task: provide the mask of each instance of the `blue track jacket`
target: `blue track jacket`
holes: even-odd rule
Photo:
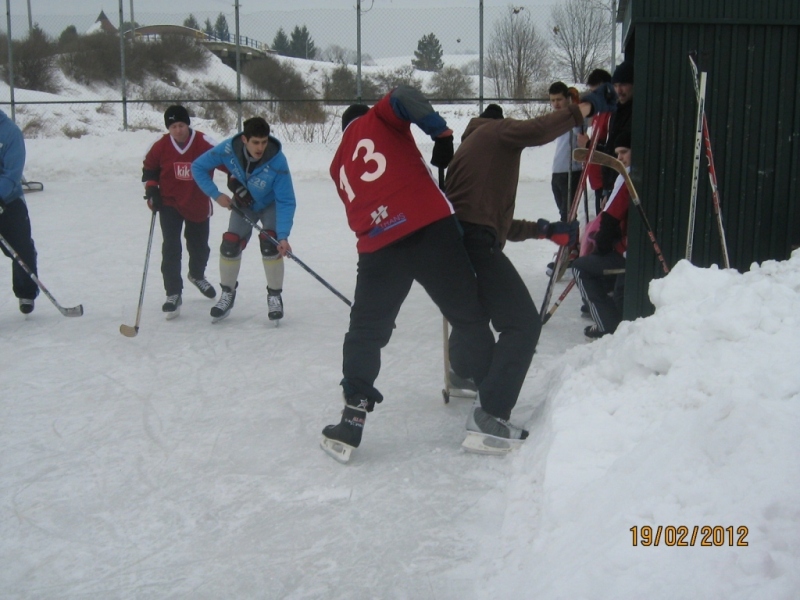
[[[258,213],[271,204],[276,202],[276,236],[278,240],[288,239],[293,223],[296,201],[289,166],[278,140],[269,135],[269,145],[277,145],[277,153],[271,158],[258,166],[251,172],[247,174],[243,160],[241,134],[237,135],[219,144],[196,159],[192,164],[192,172],[194,180],[203,192],[215,200],[221,193],[210,174],[214,168],[223,167],[235,178],[245,185],[253,198],[253,204],[250,208],[253,212]]]
[[[7,204],[24,196],[21,184],[26,155],[23,136],[19,128],[8,117],[4,111],[0,110],[0,204]]]

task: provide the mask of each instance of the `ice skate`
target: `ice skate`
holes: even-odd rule
[[[362,394],[348,400],[342,413],[341,423],[334,425],[328,425],[323,429],[320,447],[333,458],[339,462],[348,463],[352,451],[360,445],[362,434],[367,412],[367,399]]]
[[[26,315],[32,313],[34,309],[34,299],[20,298],[19,301],[19,308],[22,313]]]
[[[481,408],[479,399],[476,399],[468,418],[466,428],[468,433],[461,446],[467,451],[481,454],[504,455],[509,453],[520,446],[528,436],[528,431],[522,428],[513,425],[504,419],[493,416],[487,413]]]
[[[283,308],[283,304],[281,294],[281,290],[274,290],[268,287],[268,317],[270,321],[274,322],[275,326],[278,327],[280,322],[284,315]]]
[[[220,298],[216,305],[211,309],[210,314],[212,318],[212,323],[217,323],[228,316],[234,304],[236,294],[236,290],[224,285],[221,285],[221,293]],[[238,283],[237,281],[236,287],[238,287]]]
[[[180,315],[180,308],[182,304],[182,299],[181,294],[168,295],[165,302],[162,306],[162,312],[164,312],[167,320],[172,320]]]
[[[208,280],[203,277],[198,279],[194,278],[190,273],[188,276],[188,281],[197,287],[200,292],[207,298],[214,298],[216,295],[216,291],[212,284]]]

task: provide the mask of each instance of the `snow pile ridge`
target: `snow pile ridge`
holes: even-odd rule
[[[657,312],[651,317],[622,324],[615,335],[566,353],[569,377],[550,397],[540,423],[532,423],[532,435],[542,435],[540,443],[529,443],[515,460],[515,476],[510,485],[504,526],[505,546],[513,549],[503,560],[507,565],[481,589],[484,594],[499,588],[528,597],[567,598],[679,597],[752,598],[757,589],[760,597],[789,598],[800,582],[793,565],[800,549],[800,470],[796,461],[800,423],[800,374],[792,366],[800,349],[800,252],[788,261],[753,265],[749,272],[698,268],[682,260],[668,276],[651,283],[650,295]],[[682,526],[688,527],[687,547],[668,546],[662,538],[659,547],[634,546],[632,527]],[[693,546],[688,545],[694,526],[733,527],[733,543],[701,548],[701,531]],[[543,473],[540,479],[525,473]]]

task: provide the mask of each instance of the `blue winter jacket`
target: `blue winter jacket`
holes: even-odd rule
[[[221,193],[210,174],[214,168],[224,167],[235,178],[245,185],[253,198],[252,211],[258,213],[274,202],[276,206],[276,236],[278,240],[288,239],[293,224],[296,202],[289,166],[278,140],[270,136],[267,152],[276,152],[273,156],[247,173],[242,148],[241,133],[224,141],[197,158],[192,164],[192,173],[195,181],[202,191],[215,200]]]
[[[21,132],[15,123],[9,119],[5,112],[0,109],[0,203],[4,205],[23,197],[21,182],[26,155],[24,140]]]

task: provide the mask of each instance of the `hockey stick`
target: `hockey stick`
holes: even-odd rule
[[[712,193],[712,199],[718,231],[720,238],[721,249],[724,269],[730,267],[729,257],[723,223],[721,208],[721,201],[717,183],[717,178],[711,143],[707,117],[705,111],[705,101],[704,103],[702,117],[702,124],[703,136],[705,144],[709,180]],[[698,66],[696,60],[697,53],[693,52],[689,54],[689,59],[693,74],[693,81],[698,101],[700,100],[701,92],[699,82]]]
[[[352,302],[349,300],[311,269],[290,251],[286,251],[286,256],[293,260],[347,305],[352,307]],[[230,208],[245,220],[249,224],[263,234],[276,247],[280,245],[279,241],[271,235],[264,229],[251,219],[235,204],[231,201]]]
[[[563,261],[567,260],[570,249],[566,246],[561,246],[557,252],[553,272],[550,277],[540,311],[542,318],[547,313],[553,290],[554,285],[558,277]],[[588,170],[584,168],[581,175],[568,215],[568,222],[574,221],[579,208],[581,195],[586,183],[588,175]],[[599,122],[593,133],[589,149],[576,149],[573,155],[580,150],[584,151],[589,158],[594,156],[599,137],[599,132],[602,128]],[[610,118],[611,113],[604,113],[606,121]]]
[[[50,300],[63,315],[69,317],[77,317],[82,316],[84,312],[82,305],[68,308],[61,306],[35,274],[23,260],[15,250],[1,234],[0,236],[0,242],[23,269],[31,278],[37,286]],[[5,210],[0,205],[0,216]]]
[[[623,176],[625,184],[628,189],[632,201],[636,207],[648,233],[656,254],[662,266],[664,273],[669,273],[669,268],[656,239],[654,232],[644,211],[637,193],[629,174],[624,165],[618,160],[604,153],[597,153],[589,158],[587,149],[576,149],[573,157],[577,160],[582,160],[588,157],[590,162],[611,168]]]
[[[706,85],[706,72],[701,72],[698,93],[698,104],[696,120],[695,133],[694,153],[692,169],[692,179],[689,209],[689,218],[687,228],[687,237],[685,257],[690,263],[692,258],[697,199],[703,130],[703,120]]]
[[[140,292],[135,325],[132,327],[128,325],[121,324],[119,329],[121,334],[127,337],[134,337],[138,334],[140,321],[142,310],[144,294],[150,256],[153,239],[156,216],[156,212],[152,212],[148,242]]]

